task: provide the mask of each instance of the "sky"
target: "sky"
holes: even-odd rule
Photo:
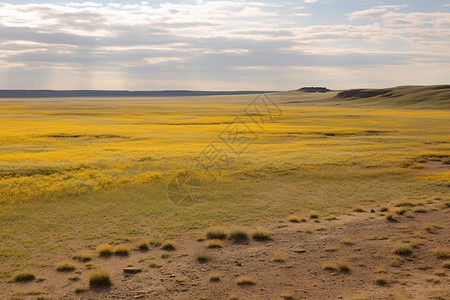
[[[333,89],[383,87],[418,84],[448,84],[450,80],[450,0],[404,0],[382,1],[347,0],[248,1],[232,0],[137,1],[99,0],[87,1],[20,0],[0,1],[0,89],[58,89],[154,90],[175,89],[206,90],[289,90],[309,86],[325,86]]]

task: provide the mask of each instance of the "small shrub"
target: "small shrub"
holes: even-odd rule
[[[208,229],[206,233],[206,238],[209,239],[217,239],[222,240],[227,238],[227,233],[225,229],[221,227],[214,227],[209,229]]]
[[[95,271],[89,275],[89,283],[90,287],[97,288],[106,288],[112,285],[110,274],[104,271]]]
[[[284,262],[285,262],[285,258],[284,255],[278,252],[274,252],[272,255],[272,261],[281,263]]]
[[[338,218],[336,216],[332,215],[325,218],[327,219],[325,220],[329,221],[338,220]]]
[[[91,255],[90,255],[86,253],[81,253],[74,255],[72,258],[75,260],[77,260],[81,262],[88,262],[92,260],[92,259]]]
[[[258,229],[256,229],[251,235],[254,240],[261,241],[266,241],[271,239],[272,233],[264,229],[260,228]]]
[[[386,212],[390,209],[387,207],[381,207],[380,210],[382,212]]]
[[[404,215],[407,211],[407,209],[403,208],[399,209],[396,211],[397,216],[398,215]]]
[[[446,259],[450,258],[450,249],[448,248],[437,248],[433,250],[432,249],[432,254],[435,256],[439,259]]]
[[[355,242],[352,240],[348,238],[345,238],[341,240],[341,243],[348,246],[355,245]]]
[[[252,279],[251,277],[245,276],[241,276],[239,277],[238,277],[236,281],[237,285],[243,286],[248,285],[255,285],[255,283]]]
[[[248,240],[249,239],[248,234],[246,230],[241,228],[235,228],[231,230],[230,235],[230,239],[236,242],[244,242]]]
[[[162,253],[161,256],[161,258],[165,259],[169,258],[169,254],[167,253]]]
[[[152,268],[161,268],[162,266],[162,264],[161,263],[154,260],[153,260],[149,263],[149,267]]]
[[[357,206],[353,208],[353,211],[356,212],[363,213],[361,212],[366,212],[366,208],[365,210],[362,206]]]
[[[210,240],[206,242],[206,247],[209,248],[222,248],[223,246],[223,244],[221,240],[217,239],[212,239],[214,240]]]
[[[96,250],[101,257],[107,257],[111,256],[114,252],[114,250],[112,246],[108,244],[100,244],[96,249]]]
[[[288,221],[294,223],[298,223],[307,221],[303,218],[301,218],[297,215],[291,215],[288,217]]]
[[[429,211],[427,209],[423,208],[417,208],[419,209],[415,209],[414,212],[417,213],[426,213]]]
[[[442,268],[450,269],[450,260],[446,260],[448,261],[444,261],[442,266],[444,267]]]
[[[170,251],[174,251],[176,248],[176,242],[171,240],[169,240],[162,243],[161,248],[163,250]]]
[[[143,241],[138,244],[138,249],[141,251],[147,251],[149,250],[149,246],[147,242]]]
[[[209,256],[208,256],[205,254],[199,254],[197,257],[197,261],[200,263],[206,263],[210,260]]]
[[[319,216],[318,212],[313,211],[309,213],[309,218],[312,219],[318,219],[319,217]]]
[[[375,284],[381,286],[385,286],[389,285],[389,280],[383,277],[380,277],[375,279]]]
[[[220,274],[216,272],[213,272],[209,274],[209,281],[212,282],[218,282],[222,279],[220,279]]]
[[[59,272],[71,272],[75,270],[76,268],[76,266],[72,264],[68,263],[61,263],[56,266],[56,270]]]
[[[394,253],[401,256],[409,256],[412,254],[413,248],[411,245],[407,244],[401,244],[395,247],[397,248],[394,249]]]
[[[411,202],[405,201],[402,202],[397,203],[396,202],[395,207],[414,207],[417,205]]]
[[[434,233],[436,229],[438,229],[443,228],[439,226],[434,224],[428,224],[424,226],[424,230],[430,233]]]
[[[390,265],[393,267],[399,267],[403,264],[403,260],[402,258],[397,256],[394,256],[390,258]]]
[[[341,262],[328,262],[324,264],[324,268],[325,270],[334,271],[338,271],[343,273],[347,273],[350,272],[350,268],[348,265],[348,264]]]
[[[68,280],[72,282],[75,282],[80,280],[80,277],[77,275],[72,275],[68,277]]]
[[[23,272],[14,276],[13,281],[16,282],[28,282],[32,281],[36,278],[34,274],[30,272]]]
[[[79,294],[87,291],[87,289],[83,287],[76,287],[75,289],[75,293]]]
[[[293,297],[292,293],[286,292],[282,294],[281,297],[285,300],[294,300],[294,295]]]
[[[435,276],[431,276],[427,278],[426,277],[426,281],[432,283],[437,284],[441,282],[441,279],[439,277]]]
[[[159,247],[161,246],[161,242],[158,240],[153,240],[149,242],[149,245],[153,247]]]
[[[114,250],[114,254],[118,256],[128,256],[130,251],[129,248],[125,245],[117,245]]]
[[[393,213],[387,213],[385,216],[388,221],[392,222],[396,222],[397,220],[395,218]]]
[[[329,252],[333,252],[338,251],[338,248],[333,246],[327,246],[324,250],[324,251]]]

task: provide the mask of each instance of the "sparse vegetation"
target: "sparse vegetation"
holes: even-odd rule
[[[237,285],[241,286],[250,285],[254,285],[255,283],[251,277],[245,276],[241,276],[236,279],[236,281]]]
[[[72,282],[75,282],[80,280],[80,277],[77,275],[72,275],[68,277],[68,280]]]
[[[435,233],[437,229],[439,229],[443,227],[433,224],[427,224],[424,226],[424,230],[430,233]]]
[[[412,254],[413,250],[413,249],[412,245],[408,244],[399,244],[401,245],[397,245],[394,250],[394,253],[401,256],[409,256]]]
[[[208,240],[206,243],[206,247],[209,248],[222,248],[223,246],[223,244],[221,240],[217,239],[212,239],[214,240]]]
[[[323,266],[325,270],[334,271],[338,271],[343,273],[347,273],[350,272],[350,268],[347,263],[341,262],[325,262]]]
[[[230,239],[236,242],[244,242],[248,240],[249,238],[248,234],[246,230],[242,228],[232,228],[230,232]]]
[[[385,216],[387,220],[391,222],[395,222],[396,220],[393,213],[387,213]]]
[[[343,238],[341,241],[341,243],[347,246],[350,246],[355,245],[355,241],[349,238]]]
[[[441,279],[439,277],[435,276],[430,276],[426,278],[426,281],[432,283],[437,284],[441,283]]]
[[[252,238],[255,240],[260,241],[264,241],[271,240],[272,233],[262,228],[259,228],[257,229],[251,233]]]
[[[206,238],[209,239],[217,239],[221,240],[226,239],[228,235],[226,230],[222,227],[214,227],[209,229],[208,229],[206,233]]]
[[[360,206],[357,206],[353,208],[353,211],[356,212],[363,213],[361,212],[366,212],[366,209],[364,207]]]
[[[312,219],[318,219],[319,217],[319,213],[315,211],[311,211],[309,214],[309,218]]]
[[[220,275],[220,274],[216,272],[213,272],[209,274],[209,281],[212,282],[219,282],[221,280]]]
[[[16,274],[13,279],[14,282],[29,282],[35,280],[36,277],[35,276],[32,272],[22,272],[17,274]]]
[[[197,255],[197,261],[200,263],[207,263],[210,259],[211,258],[207,255],[202,253],[202,254]]]
[[[450,260],[446,260],[448,261],[444,261],[442,265],[444,267],[442,268],[450,269]]]
[[[100,244],[96,249],[97,253],[102,257],[108,257],[114,254],[114,247],[109,244]]]
[[[141,251],[148,251],[149,249],[149,244],[147,242],[143,241],[138,244],[138,249]]]
[[[106,288],[111,286],[112,284],[111,277],[109,273],[105,271],[93,271],[89,276],[89,283],[90,287],[95,288]]]
[[[274,252],[272,255],[272,261],[281,263],[284,262],[285,262],[286,258],[285,260],[285,255],[281,254],[283,253],[278,252]]]
[[[125,245],[117,245],[114,250],[114,254],[118,256],[128,256],[130,251],[129,248]]]
[[[388,286],[389,284],[389,280],[387,278],[383,277],[379,277],[375,279],[375,284],[381,286]]]
[[[285,300],[294,300],[294,295],[293,297],[292,293],[288,292],[286,292],[282,294],[281,297],[282,298]]]
[[[149,267],[152,268],[161,268],[162,266],[162,264],[160,262],[153,260],[151,262],[150,260]]]
[[[92,260],[92,256],[90,254],[84,253],[80,253],[73,256],[74,261],[75,260],[77,260],[81,262],[88,262]]]
[[[57,271],[60,272],[71,272],[75,270],[76,268],[76,266],[70,263],[69,263],[65,262],[67,263],[62,263],[57,265],[56,268]]]
[[[294,214],[295,215],[291,215],[288,217],[288,221],[292,223],[295,223],[306,222],[306,219]]]
[[[176,242],[171,240],[169,240],[162,243],[161,248],[163,250],[170,251],[174,251],[176,248]]]
[[[432,249],[432,254],[439,259],[449,259],[450,257],[450,248],[439,247],[441,248]]]

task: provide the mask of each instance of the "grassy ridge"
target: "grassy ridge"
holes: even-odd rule
[[[327,105],[351,107],[398,108],[405,109],[427,109],[450,110],[450,85],[437,85],[435,86],[404,86],[382,89],[366,89],[352,90],[341,92],[333,92],[325,94],[307,94],[297,91],[283,92],[278,94],[283,98],[286,103],[294,103],[308,105]]]

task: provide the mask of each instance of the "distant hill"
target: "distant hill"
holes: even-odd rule
[[[294,103],[304,105],[318,105],[356,107],[393,108],[418,109],[433,109],[450,110],[450,85],[435,85],[431,86],[402,86],[390,88],[376,89],[354,89],[339,91],[333,91],[325,93],[305,93],[298,90],[285,92],[276,93],[271,97],[278,97],[280,103]]]
[[[41,98],[64,97],[174,97],[197,96],[228,95],[253,94],[261,93],[261,91],[200,91],[178,90],[148,91],[137,91],[117,90],[113,91],[101,90],[0,90],[0,98]]]
[[[336,96],[336,98],[350,103],[371,104],[376,104],[388,106],[399,107],[424,108],[433,108],[450,109],[450,85],[436,85],[434,86],[402,86],[393,88],[377,89],[356,89],[339,92]]]

